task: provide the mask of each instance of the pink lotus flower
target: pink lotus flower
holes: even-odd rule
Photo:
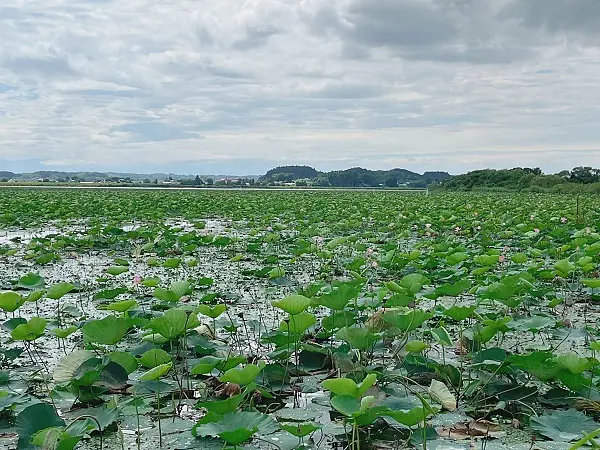
[[[505,246],[503,249],[503,250],[505,253],[509,252],[510,248],[509,246]]]
[[[366,251],[367,256],[372,256],[374,252],[374,249],[372,248],[368,248]]]
[[[371,265],[373,268],[377,268],[378,266],[378,265],[377,261],[373,261],[372,260]]]
[[[535,216],[534,215],[530,215],[530,219],[532,222],[535,218]]]
[[[567,223],[568,219],[565,217],[561,217],[561,223]]]
[[[136,275],[135,277],[134,275],[133,281],[134,285],[138,285],[141,284],[142,280],[142,277],[138,275]]]
[[[540,231],[540,229],[536,228],[533,230],[535,233],[539,233]]]
[[[270,225],[269,228],[268,226],[266,230],[269,232],[272,232],[273,230],[273,229]]]
[[[505,261],[505,257],[504,255],[500,255],[499,258],[499,262],[502,263]]]

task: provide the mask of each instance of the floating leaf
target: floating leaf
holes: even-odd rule
[[[269,273],[269,278],[272,279],[276,279],[284,277],[286,273],[283,267],[274,267]]]
[[[181,264],[181,259],[179,258],[171,258],[166,260],[165,260],[162,265],[166,268],[176,268],[180,266]]]
[[[31,290],[43,288],[45,282],[43,277],[36,273],[29,273],[19,279],[17,286],[20,287]]]
[[[144,286],[149,287],[155,287],[159,285],[161,281],[159,278],[147,278],[149,279],[145,279],[140,283]]]
[[[65,427],[65,422],[57,414],[53,406],[46,403],[37,403],[23,409],[16,418],[16,428],[19,438],[17,446],[19,450],[28,450],[37,448],[31,442],[33,435],[44,429],[54,427]]]
[[[96,356],[94,352],[85,350],[78,350],[68,354],[61,359],[54,371],[53,378],[57,384],[66,383],[71,381],[82,364]]]
[[[295,424],[280,424],[281,429],[282,429],[299,438],[303,438],[315,432],[316,431],[321,429],[321,427],[316,425],[313,423],[299,423]]]
[[[219,437],[224,440],[230,445],[237,446],[250,439],[254,434],[259,433],[263,435],[267,435],[273,433],[279,429],[279,426],[275,420],[268,415],[253,411],[241,411],[243,412],[229,413],[224,415],[219,421],[204,424],[200,423],[195,426],[192,433],[197,436],[208,436]]]
[[[117,276],[124,273],[129,271],[129,267],[125,266],[111,266],[106,269],[106,273],[111,274],[109,275]]]
[[[565,411],[555,411],[548,415],[531,418],[531,427],[542,435],[555,441],[570,442],[578,439],[585,433],[593,432],[598,426],[596,422],[582,412],[570,409]]]
[[[82,332],[86,342],[93,342],[108,345],[115,345],[122,339],[131,327],[131,320],[124,318],[120,318],[110,315],[100,320],[93,320],[86,323],[82,328]]]
[[[119,288],[103,290],[99,292],[94,295],[94,299],[99,300],[97,299],[113,300],[118,296],[127,292],[129,290],[126,288],[122,287],[120,288]]]
[[[138,305],[137,301],[132,299],[133,300],[124,300],[110,303],[110,304],[98,306],[98,310],[108,310],[122,313],[131,309],[132,309]]]

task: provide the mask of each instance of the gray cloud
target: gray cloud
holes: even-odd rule
[[[111,128],[111,132],[121,132],[130,135],[132,142],[161,142],[175,140],[201,138],[202,137],[194,133],[185,132],[157,121],[145,121],[143,122],[139,122],[129,123]]]
[[[0,10],[0,160],[6,168],[41,161],[50,166],[133,170],[137,167],[197,168],[267,168],[273,164],[300,163],[331,169],[354,165],[384,168],[397,165],[416,170],[447,170],[458,172],[474,168],[542,164],[549,171],[581,164],[600,166],[599,110],[593,100],[600,97],[597,73],[599,2],[586,0],[268,0],[253,2],[177,0],[116,2],[109,0],[3,0]]]
[[[267,44],[267,42],[270,37],[281,33],[281,31],[271,26],[264,27],[247,27],[244,37],[238,40],[233,44],[233,48],[237,50],[249,50]]]
[[[2,66],[18,74],[26,76],[34,74],[46,77],[70,76],[75,74],[75,71],[67,60],[63,58],[53,55],[46,57],[34,57],[22,56],[7,58],[2,62]]]
[[[569,32],[576,32],[587,40],[589,34],[597,36],[600,32],[600,2],[593,0],[554,0],[550,1],[540,0],[524,0],[511,3],[505,8],[504,13],[520,19],[524,25],[542,28],[551,33]]]
[[[384,49],[390,51],[390,56],[412,60],[435,61],[451,63],[490,64],[503,64],[535,57],[537,49],[523,45],[522,39],[523,31],[518,28],[518,20],[501,9],[496,10],[492,6],[495,0],[486,3],[479,0],[460,0],[450,1],[428,0],[351,0],[349,7],[339,11],[340,16],[334,18],[328,8],[317,14],[313,20],[313,30],[320,21],[325,28],[335,29],[344,41],[342,55],[351,59],[364,59],[374,49]]]
[[[348,34],[356,40],[372,46],[415,47],[442,43],[455,38],[458,33],[458,29],[443,10],[426,0],[356,0],[352,4],[348,12],[347,18],[351,26]]]

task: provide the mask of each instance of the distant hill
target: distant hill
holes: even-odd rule
[[[320,174],[317,170],[309,166],[282,166],[271,169],[258,180],[262,182],[277,181],[284,181],[289,182],[300,179],[310,179],[315,178]]]
[[[396,168],[389,170],[380,170],[374,171],[358,167],[343,170],[327,172],[320,172],[310,166],[282,166],[269,170],[259,181],[263,184],[287,183],[296,181],[307,182],[317,186],[348,187],[403,187],[420,188],[449,179],[452,176],[445,172],[426,172],[422,175],[405,169]]]
[[[54,171],[38,171],[27,173],[15,173],[7,171],[0,171],[0,179],[5,180],[18,180],[24,182],[28,182],[40,180],[58,181],[62,182],[69,181],[82,181],[89,182],[125,180],[129,182],[142,182],[145,180],[156,181],[173,180],[193,180],[197,174],[191,174],[185,175],[170,173],[153,173],[149,174],[137,173],[109,172],[76,172]],[[226,175],[200,175],[204,180],[209,179],[217,180],[222,179],[258,179],[258,175],[246,175],[242,176]]]

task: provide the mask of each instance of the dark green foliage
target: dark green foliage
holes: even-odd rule
[[[538,168],[518,168],[499,170],[490,169],[478,170],[456,176],[441,183],[441,189],[468,191],[472,190],[519,191],[568,193],[585,192],[595,193],[600,192],[600,169],[594,169],[590,167],[577,167],[570,171],[563,171],[557,174],[546,175]]]

